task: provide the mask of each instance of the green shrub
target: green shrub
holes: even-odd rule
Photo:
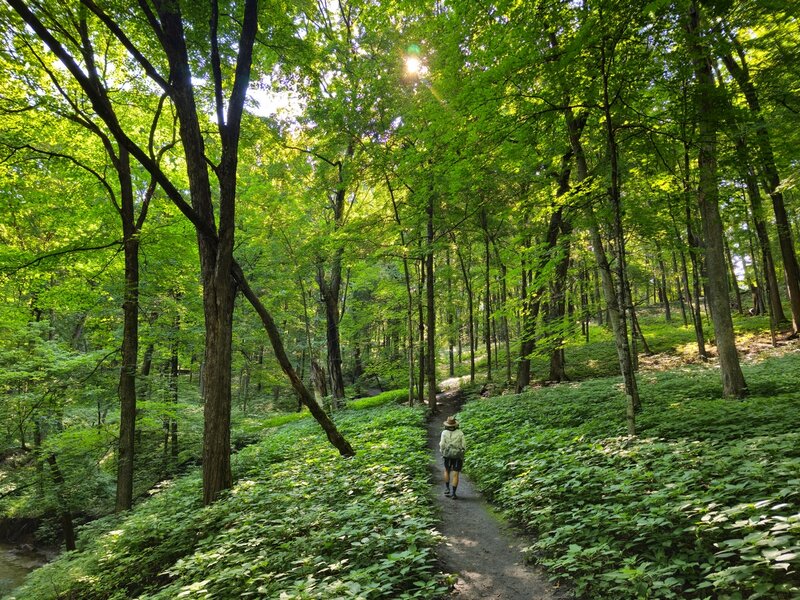
[[[393,405],[369,410],[336,413],[337,423],[359,453],[352,459],[343,459],[328,445],[318,426],[308,418],[267,432],[263,442],[245,448],[234,457],[235,486],[212,506],[202,507],[200,476],[194,473],[165,486],[127,515],[96,522],[80,530],[81,548],[34,572],[16,597],[40,600],[63,598],[96,599],[248,598],[435,598],[444,591],[441,575],[436,570],[433,549],[438,540],[432,528],[435,519],[429,498],[428,459],[421,411]]]
[[[386,391],[371,397],[367,397],[349,401],[347,404],[348,408],[355,409],[362,409],[380,406],[387,404],[396,404],[408,401],[408,388]]]
[[[469,403],[459,416],[470,443],[468,469],[479,485],[513,520],[536,535],[536,541],[525,551],[530,559],[549,568],[553,578],[570,581],[579,596],[589,598],[762,598],[774,600],[800,597],[800,401],[800,355],[744,366],[752,394],[745,402],[720,399],[719,372],[704,367],[677,372],[641,375],[639,379],[644,408],[638,419],[641,438],[624,437],[624,402],[618,378],[547,387],[522,395]]]

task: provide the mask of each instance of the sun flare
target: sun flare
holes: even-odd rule
[[[422,68],[422,64],[419,58],[415,56],[408,56],[405,61],[405,66],[407,74],[415,75],[420,73]]]

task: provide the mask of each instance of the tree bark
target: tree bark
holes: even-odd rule
[[[696,102],[699,140],[698,166],[699,172],[698,195],[706,247],[709,299],[720,365],[724,397],[739,398],[746,396],[747,387],[740,367],[730,310],[727,275],[723,245],[723,230],[719,210],[716,154],[717,116],[717,105],[716,90],[710,56],[701,39],[699,9],[697,2],[693,0],[690,6],[687,24],[688,39],[697,81]]]
[[[475,342],[474,319],[474,302],[472,286],[470,280],[470,275],[463,256],[458,245],[456,249],[467,293],[468,315],[468,332],[470,351],[470,383],[473,383],[475,378]],[[453,241],[455,244],[455,237]]]
[[[427,401],[429,414],[437,414],[437,408],[436,355],[435,288],[434,265],[434,211],[435,195],[432,190],[429,190],[427,209],[427,235],[425,252],[426,270],[426,296],[427,312],[426,316],[427,328]]]
[[[731,75],[736,81],[745,97],[755,125],[755,134],[759,157],[763,172],[763,182],[765,190],[772,201],[790,303],[792,315],[792,328],[793,336],[800,334],[800,269],[794,247],[794,242],[782,192],[780,188],[780,178],[775,159],[770,134],[763,116],[757,91],[749,75],[749,70],[744,52],[736,37],[732,41],[737,50],[741,64],[737,63],[730,53],[723,55],[722,59]]]

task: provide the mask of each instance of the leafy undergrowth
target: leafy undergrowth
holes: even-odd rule
[[[693,367],[675,371],[641,375],[639,381],[644,408],[638,419],[640,437],[624,436],[624,403],[618,378],[543,388],[520,396],[509,396],[467,404],[460,417],[470,445],[467,469],[481,488],[514,520],[535,534],[537,541],[527,549],[528,558],[549,568],[553,578],[569,581],[581,598],[710,598],[721,599],[764,598],[772,600],[800,598],[800,356],[796,353],[744,367],[751,394],[745,401],[721,400],[718,370]]]
[[[298,598],[434,598],[443,592],[442,576],[436,572],[433,550],[438,538],[433,530],[434,516],[428,494],[427,452],[421,411],[388,405],[376,408],[337,413],[337,423],[359,453],[353,459],[342,459],[327,443],[318,426],[309,419],[279,427],[259,443],[245,448],[234,457],[235,486],[210,507],[202,507],[199,474],[191,474],[166,485],[128,515],[98,520],[79,531],[79,549],[34,572],[15,597],[19,599],[54,599]]]

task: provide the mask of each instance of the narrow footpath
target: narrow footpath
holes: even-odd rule
[[[458,500],[453,500],[445,496],[442,473],[442,461],[438,451],[438,444],[444,420],[459,411],[459,392],[446,392],[438,396],[439,412],[428,423],[428,444],[432,454],[430,468],[433,476],[435,501],[440,506],[442,518],[438,531],[446,538],[437,550],[444,571],[458,575],[458,579],[450,596],[453,600],[553,600],[567,598],[566,594],[559,592],[540,569],[525,565],[521,549],[526,543],[505,526],[490,510],[487,504],[463,473],[458,486]],[[467,441],[467,463],[469,460],[469,439]]]

